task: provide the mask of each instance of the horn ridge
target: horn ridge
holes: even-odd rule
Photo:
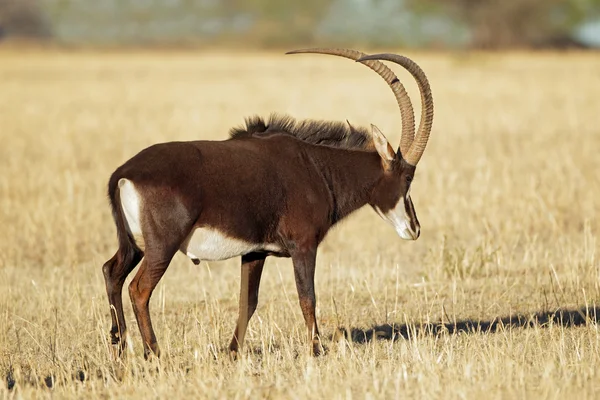
[[[422,109],[419,127],[412,143],[408,151],[404,157],[407,162],[412,165],[416,165],[422,156],[426,147],[429,138],[433,123],[434,107],[432,94],[429,82],[427,77],[423,70],[412,60],[405,56],[387,53],[374,54],[361,57],[357,62],[363,62],[377,60],[391,61],[405,68],[415,79],[419,88],[421,96],[421,105]]]
[[[361,63],[367,66],[378,74],[388,85],[391,89],[396,99],[400,111],[402,124],[402,131],[400,143],[400,153],[404,158],[407,154],[413,142],[415,134],[415,120],[413,106],[404,86],[391,69],[378,60],[365,60],[366,54],[356,50],[340,48],[308,48],[304,49],[299,49],[286,52],[285,54],[305,54],[309,53],[333,55],[347,58],[358,62],[362,59]]]

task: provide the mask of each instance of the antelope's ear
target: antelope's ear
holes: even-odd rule
[[[371,124],[371,131],[374,144],[376,150],[384,162],[388,165],[396,156],[396,155],[392,147],[387,140],[385,136],[375,125]]]

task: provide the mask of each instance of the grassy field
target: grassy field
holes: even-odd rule
[[[144,147],[160,141],[227,138],[229,128],[241,124],[245,116],[279,111],[301,118],[349,119],[354,125],[376,123],[395,145],[399,142],[400,117],[390,90],[372,71],[347,60],[324,56],[283,56],[278,54],[176,53],[0,53],[0,397],[5,398],[324,398],[505,398],[578,396],[592,398],[600,396],[600,336],[596,313],[600,300],[600,270],[598,234],[600,227],[600,57],[586,54],[476,54],[444,55],[409,53],[429,74],[437,109],[431,141],[418,168],[411,194],[422,226],[420,239],[406,243],[370,209],[362,209],[332,231],[320,247],[316,279],[319,322],[329,353],[315,360],[307,355],[304,327],[289,259],[268,259],[257,312],[250,324],[244,357],[233,363],[224,352],[236,323],[240,259],[196,265],[179,253],[152,296],[151,311],[163,356],[160,361],[146,362],[126,290],[124,296],[132,348],[123,363],[112,360],[109,342],[110,316],[100,267],[116,251],[116,236],[106,196],[107,178],[116,167]],[[409,74],[395,68],[404,80],[418,111],[418,91]],[[348,340],[336,342],[331,338],[338,326],[348,330]]]

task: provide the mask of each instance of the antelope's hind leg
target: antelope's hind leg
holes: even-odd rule
[[[156,286],[164,274],[175,252],[173,251],[159,255],[146,252],[146,255],[138,271],[129,286],[129,292],[132,305],[139,329],[141,334],[144,350],[144,356],[146,360],[153,354],[160,357],[160,351],[151,321],[149,306],[150,297]]]
[[[140,250],[132,247],[127,249],[120,248],[113,257],[104,264],[103,269],[107,294],[111,311],[112,326],[110,332],[112,344],[117,346],[118,356],[122,355],[126,345],[126,323],[124,315],[122,299],[122,288],[127,277],[140,261],[144,253]]]

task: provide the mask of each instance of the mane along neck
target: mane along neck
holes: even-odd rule
[[[272,114],[267,121],[257,115],[246,119],[245,126],[231,129],[230,134],[231,138],[238,138],[250,136],[256,136],[276,134],[280,134],[292,136],[298,139],[313,144],[348,149],[374,150],[372,138],[367,129],[360,127],[353,127],[347,122],[336,121],[306,120],[299,120],[287,115]]]

